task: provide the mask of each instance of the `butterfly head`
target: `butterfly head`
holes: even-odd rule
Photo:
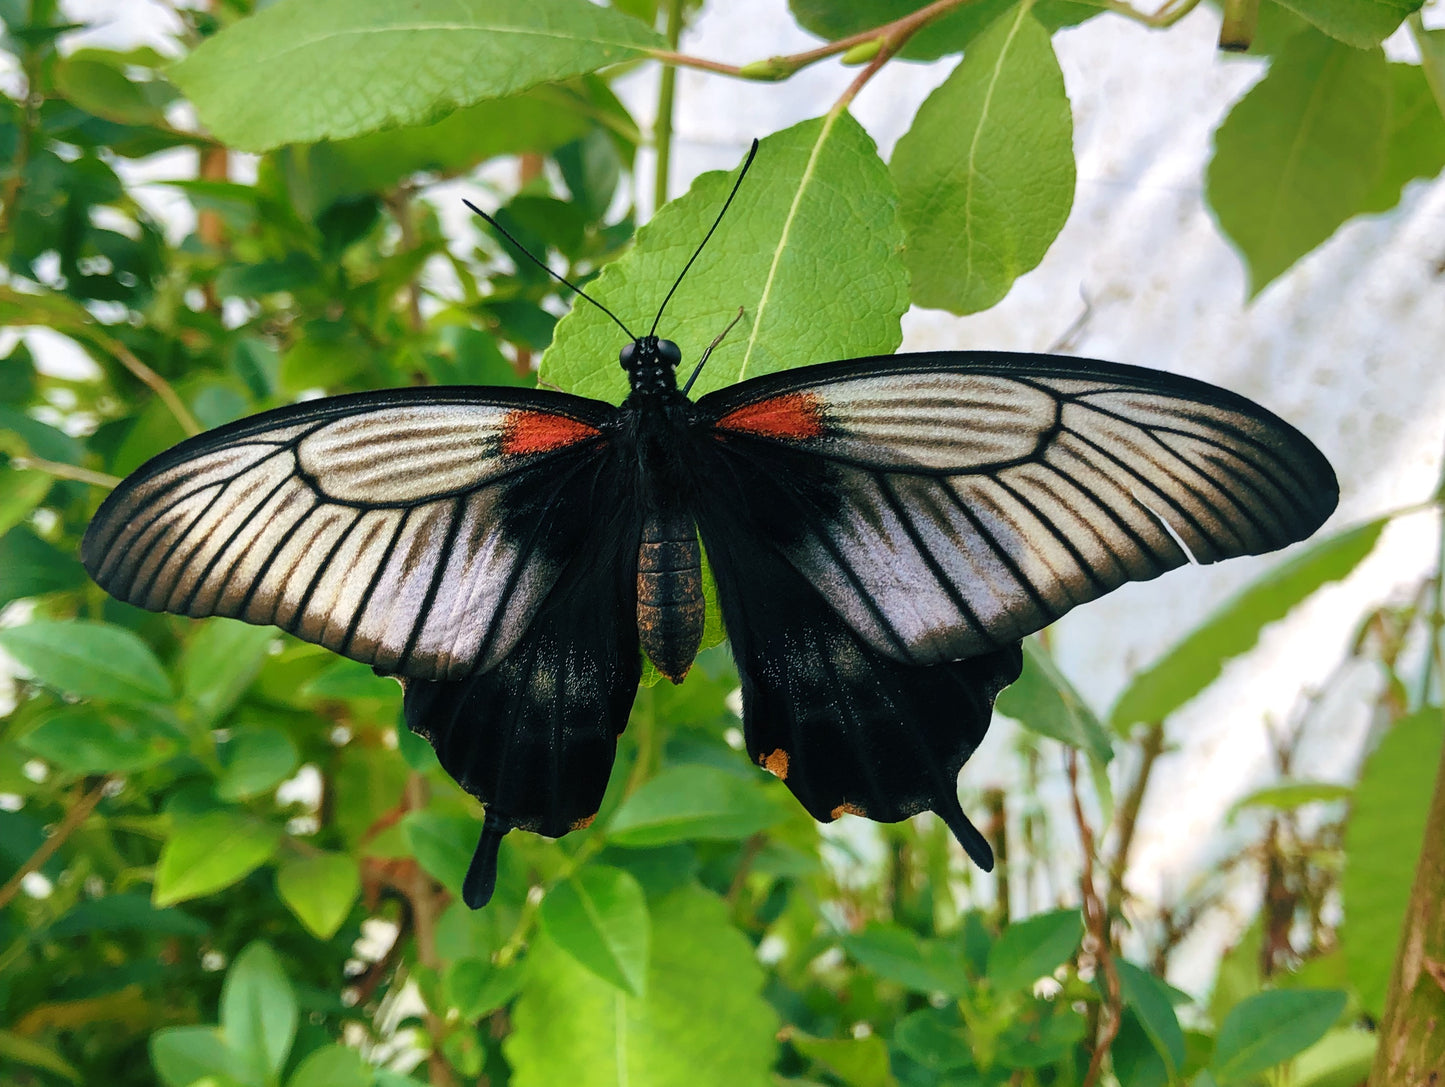
[[[677,386],[675,372],[681,360],[681,351],[676,343],[650,334],[634,339],[621,349],[619,359],[622,368],[627,372],[632,391],[636,394],[657,394],[675,390]]]

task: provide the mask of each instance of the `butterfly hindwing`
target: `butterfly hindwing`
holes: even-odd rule
[[[486,824],[464,888],[464,899],[475,909],[491,897],[500,836],[518,828],[557,837],[588,824],[599,808],[613,764],[617,739],[625,727],[641,674],[636,618],[636,517],[620,486],[613,459],[592,464],[567,486],[558,505],[562,518],[574,518],[590,526],[586,540],[571,556],[521,638],[497,665],[454,681],[407,680],[403,714],[411,729],[431,741],[446,772],[487,806]]]
[[[740,496],[765,542],[779,550],[873,649],[906,664],[943,663],[993,651],[1045,626],[1075,606],[1130,581],[1150,579],[1193,558],[1201,563],[1273,550],[1309,536],[1333,509],[1339,492],[1327,461],[1299,432],[1261,407],[1215,387],[1181,377],[1101,362],[999,353],[937,353],[854,360],[770,375],[705,396],[697,403],[700,436],[717,451],[715,473],[746,476],[755,482]]]
[[[520,390],[442,387],[343,396],[276,409],[191,439],[147,463],[113,491],[93,519],[82,545],[82,557],[93,578],[114,596],[139,606],[193,616],[222,615],[275,626],[388,673],[427,679],[456,678],[506,658],[569,557],[583,545],[587,522],[552,514],[566,480],[599,456],[607,441],[603,431],[618,409],[580,397]]]
[[[929,809],[941,815],[977,863],[992,868],[992,850],[961,812],[956,789],[959,770],[986,735],[996,694],[1020,675],[1021,655],[1017,642],[970,659],[933,666],[907,665],[876,651],[847,623],[829,601],[771,545],[770,534],[778,528],[750,516],[757,507],[745,496],[760,482],[735,464],[730,472],[722,466],[698,507],[699,526],[716,578],[720,608],[741,676],[746,743],[753,760],[782,779],[812,816],[826,823],[847,812],[890,823]]]

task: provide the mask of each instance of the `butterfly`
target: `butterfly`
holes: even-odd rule
[[[996,695],[1021,674],[1020,640],[1087,600],[1183,564],[1272,551],[1313,534],[1335,507],[1339,491],[1329,462],[1301,432],[1252,401],[1199,381],[1135,367],[1041,354],[938,352],[844,359],[757,377],[691,400],[676,378],[682,351],[655,331],[639,337],[578,287],[628,335],[619,358],[632,390],[621,406],[549,389],[422,387],[344,395],[281,407],[191,438],[140,467],[104,499],[81,544],[88,573],[115,598],[152,610],[270,624],[402,680],[406,724],[433,745],[443,768],[486,809],[462,898],[475,909],[492,897],[501,837],[518,828],[556,837],[587,826],[598,811],[646,658],[677,684],[698,654],[705,620],[702,557],[705,550],[741,683],[746,747],[752,760],[784,781],[811,816],[827,822],[847,812],[887,823],[934,810],[980,868],[992,869],[992,850],[958,802],[957,773],[986,735]]]

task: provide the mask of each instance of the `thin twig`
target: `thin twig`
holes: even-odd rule
[[[56,462],[30,456],[11,457],[10,463],[15,469],[39,471],[60,478],[113,489],[120,481],[119,477],[60,462]]]
[[[124,344],[107,334],[93,334],[98,346],[112,355],[139,380],[150,388],[164,403],[188,435],[200,434],[202,428],[171,385],[130,351]]]
[[[432,878],[418,864],[414,868],[408,897],[417,951],[417,960],[423,966],[433,970],[441,968],[435,942],[435,927],[440,910]],[[445,1030],[445,1023],[429,1006],[423,1018],[432,1043],[428,1056],[429,1082],[435,1087],[453,1087],[455,1080],[449,1063],[440,1051],[439,1044]],[[426,809],[428,798],[427,782],[420,773],[413,770],[408,773],[405,789],[405,799],[409,811],[420,811]]]
[[[736,66],[665,50],[648,50],[648,56],[670,66],[687,67],[750,80],[773,82],[788,79],[802,69],[820,61],[845,53],[856,46],[881,39],[891,44],[891,53],[895,51],[921,27],[954,9],[978,0],[936,0],[927,6],[891,22],[837,40],[813,49],[789,55],[772,57],[740,66]]]
[[[656,160],[654,177],[653,212],[667,203],[677,68],[673,65],[663,65],[660,77],[658,103],[653,138]],[[676,50],[680,39],[684,0],[668,0],[666,36],[671,50]]]
[[[1103,0],[1103,5],[1108,11],[1154,29],[1165,29],[1175,24],[1191,12],[1198,4],[1200,0],[1169,0],[1153,13],[1142,12],[1123,0]]]
[[[19,890],[26,876],[40,869],[89,816],[103,797],[107,789],[115,779],[113,775],[106,775],[71,808],[56,828],[0,889],[0,910],[8,905]]]
[[[1124,895],[1124,881],[1138,818],[1154,766],[1163,749],[1165,736],[1163,724],[1156,722],[1148,725],[1140,745],[1142,762],[1117,812],[1118,831],[1113,856],[1108,868],[1107,908],[1110,916],[1117,916],[1122,908]]]
[[[1083,853],[1083,872],[1080,881],[1086,927],[1094,945],[1093,953],[1105,979],[1105,1001],[1098,1019],[1090,1062],[1082,1087],[1094,1087],[1100,1080],[1103,1061],[1116,1037],[1120,1026],[1122,1011],[1121,987],[1113,956],[1109,919],[1094,883],[1095,838],[1083,810],[1079,789],[1077,752],[1070,747],[1067,757],[1067,771],[1073,810],[1079,830]]]

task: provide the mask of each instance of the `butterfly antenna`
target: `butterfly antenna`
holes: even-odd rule
[[[468,200],[463,199],[463,203],[472,211],[488,223],[506,238],[525,256],[549,275],[592,304],[612,319],[633,342],[638,339],[615,314],[576,285],[550,268],[547,264],[532,253],[515,237],[492,216],[482,210]]]
[[[755,138],[729,195],[718,214],[717,218],[665,297],[652,326],[649,335],[655,335],[663,313],[668,303],[689,270],[717,228],[736,194],[758,151],[759,141]]]
[[[740,306],[736,315],[723,330],[708,346],[703,353],[682,390],[684,397],[688,394],[709,356],[731,330],[744,317],[744,309]]]

